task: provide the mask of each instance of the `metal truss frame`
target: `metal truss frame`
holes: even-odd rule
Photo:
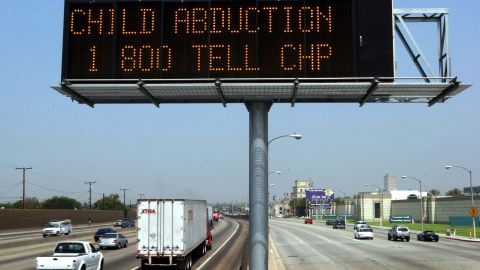
[[[393,13],[395,21],[395,31],[403,44],[422,77],[424,77],[425,82],[430,82],[429,77],[442,77],[441,82],[447,82],[447,77],[451,77],[451,67],[448,26],[448,9],[444,8],[420,8],[410,9],[407,8],[403,9],[394,9]],[[429,61],[418,43],[415,39],[408,25],[409,22],[432,23],[437,23],[438,45],[438,56],[437,60],[438,68],[438,74],[435,74]]]

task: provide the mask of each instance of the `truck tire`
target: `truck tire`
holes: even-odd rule
[[[70,231],[69,231],[65,233],[65,235],[69,235],[70,233]]]
[[[406,241],[409,242],[410,241],[410,237],[406,237]]]
[[[177,269],[180,270],[191,270],[192,260],[190,255],[187,255],[183,261],[179,261],[178,266],[177,264]]]
[[[146,259],[142,259],[141,261],[141,265],[140,269],[143,270],[147,270],[148,268],[149,267],[145,264],[149,261]]]
[[[388,239],[389,241],[392,240],[390,234],[388,234]]]
[[[102,259],[99,266],[99,270],[103,270],[104,268],[104,263],[103,259]]]

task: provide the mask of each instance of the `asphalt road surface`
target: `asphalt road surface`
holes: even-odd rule
[[[211,250],[204,256],[195,260],[193,267],[194,270],[238,269],[242,258],[244,245],[248,237],[248,222],[243,220],[236,220],[227,218],[217,223],[213,231],[214,242]],[[0,236],[0,269],[30,270],[35,269],[35,258],[38,256],[50,256],[53,249],[58,241],[69,240],[93,241],[93,232],[97,229],[86,229],[68,236],[50,237],[44,239],[40,232],[32,232],[30,236],[26,236],[27,232],[18,232],[18,244],[12,243],[11,235],[8,236],[8,244],[2,244]],[[105,257],[105,270],[139,270],[140,261],[136,259],[136,228],[117,230],[127,236],[129,243],[127,248],[107,250],[101,250]]]
[[[348,226],[345,230],[332,228],[324,223],[304,224],[300,222],[286,219],[271,219],[269,223],[271,236],[278,250],[286,270],[333,269],[367,269],[371,270],[378,269],[400,270],[411,269],[480,269],[480,243],[465,242],[454,240],[442,239],[438,242],[425,242],[416,240],[416,235],[412,234],[410,242],[402,241],[387,241],[387,230],[374,229],[374,240],[360,240],[354,239],[352,226]]]

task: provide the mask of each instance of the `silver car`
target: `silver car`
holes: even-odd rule
[[[101,249],[108,248],[118,248],[127,247],[128,243],[127,239],[123,234],[119,233],[107,233],[100,237],[100,242],[98,243]]]

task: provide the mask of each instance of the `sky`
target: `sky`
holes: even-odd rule
[[[130,105],[96,105],[94,109],[74,102],[50,88],[60,82],[64,1],[4,0],[0,12],[0,153],[0,202],[14,202],[22,197],[22,171],[16,167],[33,167],[26,171],[26,195],[42,200],[54,196],[68,196],[87,203],[89,186],[84,182],[93,181],[92,201],[113,193],[122,194],[120,189],[126,188],[126,202],[134,202],[142,193],[148,198],[184,198],[205,199],[210,202],[246,201],[248,197],[248,165],[249,116],[244,104],[230,104],[225,108],[220,104],[163,104],[158,108],[150,104]],[[460,165],[473,171],[473,185],[480,185],[480,123],[478,53],[479,32],[477,13],[480,8],[480,0],[445,1],[406,1],[395,0],[394,8],[449,8],[452,75],[473,86],[446,102],[429,107],[425,104],[367,104],[360,108],[357,103],[341,104],[297,104],[293,108],[288,104],[274,104],[269,112],[269,138],[296,132],[304,136],[301,140],[282,138],[271,144],[269,151],[269,171],[282,170],[283,174],[270,174],[271,194],[291,193],[294,180],[311,180],[316,188],[330,188],[343,191],[350,196],[358,192],[373,190],[366,183],[382,186],[385,173],[397,176],[397,189],[418,189],[417,182],[399,179],[402,174],[422,179],[426,189],[438,189],[443,193],[455,187],[462,188],[469,185],[467,173],[459,169],[445,170],[444,165]],[[428,56],[435,56],[435,27],[416,24],[411,29]],[[397,76],[420,76],[400,43],[395,40]]]

